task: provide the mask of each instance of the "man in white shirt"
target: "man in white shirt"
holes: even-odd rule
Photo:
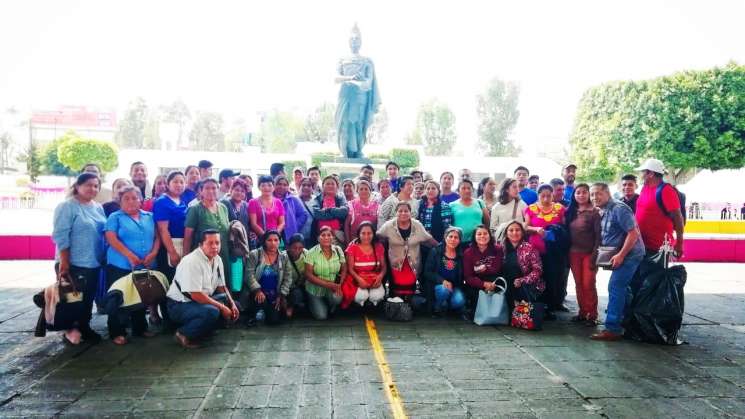
[[[201,338],[213,331],[218,324],[220,317],[226,321],[235,322],[239,316],[239,311],[226,288],[222,261],[219,255],[220,247],[220,236],[217,230],[208,229],[203,232],[199,247],[192,252],[182,258],[177,267],[174,279],[167,293],[169,315],[173,321],[181,325],[175,335],[176,340],[185,348],[192,348],[199,347],[191,341]]]

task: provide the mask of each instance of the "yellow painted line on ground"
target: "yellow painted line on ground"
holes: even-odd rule
[[[386,395],[390,404],[394,419],[405,419],[408,417],[405,412],[402,399],[394,381],[390,368],[385,357],[384,351],[379,339],[376,327],[374,321],[365,316],[365,322],[376,361],[380,371]]]

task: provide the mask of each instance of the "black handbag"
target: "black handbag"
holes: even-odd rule
[[[611,259],[620,252],[621,248],[612,246],[600,246],[597,251],[596,266],[608,270],[613,270]]]
[[[139,294],[142,303],[147,306],[158,304],[164,300],[166,296],[166,291],[161,283],[155,275],[154,276],[150,270],[138,270],[132,272],[132,280]]]
[[[396,302],[386,301],[384,307],[386,319],[393,321],[403,322],[407,322],[413,320],[413,310],[411,306],[408,302],[404,301],[400,302]]]

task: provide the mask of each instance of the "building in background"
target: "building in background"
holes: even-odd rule
[[[72,130],[82,137],[102,140],[113,141],[117,126],[116,112],[111,109],[88,108],[84,106],[61,106],[56,110],[32,110],[30,120],[30,136],[35,144],[40,145],[47,143],[57,138],[66,132]]]

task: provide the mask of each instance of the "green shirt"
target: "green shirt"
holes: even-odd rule
[[[475,199],[473,199],[470,206],[464,205],[460,199],[449,204],[451,209],[453,220],[452,225],[461,228],[463,232],[463,236],[462,241],[466,243],[472,241],[473,233],[477,226],[483,223],[483,211],[484,205],[482,201]]]
[[[305,259],[308,253],[308,249],[303,249],[302,253],[296,261],[292,261],[290,257],[290,263],[294,265],[294,267],[291,267],[291,272],[293,279],[292,288],[299,287],[303,287],[306,281],[305,278]]]
[[[199,245],[203,231],[210,229],[214,229],[218,231],[220,235],[221,245],[220,255],[223,262],[226,277],[230,279],[229,246],[229,227],[228,210],[223,204],[218,202],[217,205],[218,211],[214,214],[200,203],[194,206],[189,207],[186,216],[185,227],[194,229],[192,237],[191,249],[196,249]]]
[[[332,255],[330,259],[327,259],[322,250],[320,245],[315,245],[305,256],[304,264],[313,265],[313,271],[316,276],[323,280],[330,282],[336,282],[342,264],[346,263],[344,254],[340,246],[332,245]],[[328,296],[329,289],[313,284],[308,281],[305,285],[306,291],[312,295],[321,297]]]

